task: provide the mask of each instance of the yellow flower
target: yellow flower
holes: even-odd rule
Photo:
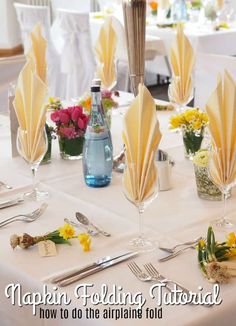
[[[234,232],[230,232],[232,233],[229,233],[226,241],[226,245],[230,247],[236,247],[236,234]]]
[[[83,251],[90,251],[91,241],[91,240],[90,236],[86,233],[82,233],[78,235],[78,240],[79,238],[80,243],[83,247]]]
[[[203,249],[206,245],[205,241],[202,239],[200,241],[199,239],[198,245],[200,249]]]
[[[184,117],[187,122],[190,122],[194,120],[195,119],[196,119],[198,112],[197,110],[186,110],[184,114]]]
[[[63,227],[59,228],[59,235],[65,239],[66,240],[71,238],[75,235],[75,231],[73,227],[70,224],[66,223],[65,223]]]
[[[172,116],[170,119],[170,128],[173,129],[179,128],[181,125],[181,119],[180,115],[175,115],[176,116]]]

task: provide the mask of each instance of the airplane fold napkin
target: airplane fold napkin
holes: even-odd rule
[[[209,127],[213,143],[214,149],[210,168],[212,177],[215,183],[221,186],[227,186],[234,182],[236,178],[236,84],[230,74],[226,70],[223,78],[219,75],[217,86],[215,90],[209,99],[206,105],[206,110],[209,117]]]
[[[40,160],[44,153],[46,145],[43,136],[46,120],[46,112],[45,101],[47,93],[46,76],[46,42],[42,36],[40,27],[38,24],[31,34],[32,42],[32,46],[27,57],[27,61],[21,72],[20,72],[15,93],[13,104],[19,124],[18,134],[20,145],[20,153],[27,162],[34,163]]]
[[[157,172],[155,164],[155,156],[157,148],[161,138],[161,133],[159,129],[159,124],[156,115],[155,103],[151,95],[145,86],[140,84],[138,96],[134,100],[128,110],[124,118],[124,124],[122,137],[125,145],[126,167],[124,174],[124,186],[126,194],[131,201],[135,203],[142,203],[151,196],[152,196],[157,178]]]
[[[97,72],[97,76],[101,79],[103,87],[108,89],[113,87],[116,81],[115,60],[115,54],[117,43],[117,36],[115,31],[112,25],[112,20],[109,16],[106,20],[100,30],[99,36],[96,44],[95,49],[98,61]]]
[[[192,47],[188,39],[184,33],[183,26],[180,22],[177,26],[177,33],[176,38],[170,52],[170,58],[172,69],[173,74],[173,78],[172,91],[176,98],[176,102],[180,104],[185,104],[190,97],[193,87],[192,80],[191,76],[195,62],[195,55]]]

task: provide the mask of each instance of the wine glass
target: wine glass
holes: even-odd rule
[[[233,222],[227,218],[227,200],[230,196],[230,191],[232,187],[236,184],[236,170],[232,161],[230,161],[230,166],[235,168],[233,172],[231,168],[229,170],[226,163],[225,151],[218,147],[213,147],[211,151],[209,162],[208,170],[210,178],[217,187],[221,190],[222,194],[222,199],[223,205],[222,214],[220,218],[211,222],[211,223],[220,228],[231,228],[235,226]],[[235,152],[232,159],[235,160],[236,154]]]
[[[17,134],[17,149],[21,157],[30,165],[32,173],[33,179],[32,186],[33,190],[29,192],[24,194],[25,197],[35,201],[38,201],[47,199],[49,195],[47,191],[39,191],[36,185],[36,174],[40,164],[43,158],[47,151],[48,144],[47,137],[45,129],[40,130],[34,139],[34,144],[33,142],[33,138],[29,131],[23,129],[19,126]]]
[[[149,169],[143,166],[142,168],[147,172],[144,182],[143,188],[138,189],[137,185],[138,183],[138,174],[140,171],[139,165],[135,163],[126,163],[124,172],[123,177],[123,191],[126,198],[137,208],[138,214],[139,232],[137,236],[133,239],[129,241],[128,246],[131,250],[142,252],[151,251],[156,248],[156,244],[152,240],[145,236],[143,229],[143,214],[145,210],[153,201],[157,197],[158,193],[157,172],[156,167]],[[133,187],[131,186],[130,181],[133,183]]]
[[[183,113],[185,109],[185,108],[193,98],[193,94],[192,77],[189,83],[189,89],[187,93],[185,94],[182,93],[182,89],[181,80],[180,76],[175,76],[174,78],[173,76],[171,83],[169,84],[168,91],[168,96],[170,101],[175,107],[177,112],[179,113]]]

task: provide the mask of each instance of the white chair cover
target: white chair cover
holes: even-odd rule
[[[18,3],[14,3],[17,15],[18,21],[20,25],[21,32],[25,55],[28,52],[31,45],[30,34],[34,28],[36,24],[40,23],[42,30],[43,35],[47,41],[47,58],[48,70],[47,72],[48,76],[49,94],[50,96],[63,97],[64,93],[63,79],[60,73],[59,65],[60,65],[59,57],[51,41],[50,32],[50,8],[46,6],[38,6],[26,5]]]
[[[205,109],[205,106],[210,96],[216,87],[217,83],[217,77],[219,73],[223,73],[226,68],[232,75],[236,81],[236,58],[229,56],[224,56],[201,53],[197,53],[196,57],[195,76],[195,94],[194,105],[202,109]]]
[[[81,96],[84,92],[88,90],[94,77],[95,69],[95,63],[94,54],[92,50],[91,41],[89,22],[89,13],[82,13],[75,11],[70,11],[59,9],[57,17],[53,25],[52,32],[53,39],[58,51],[61,53],[61,70],[66,76],[66,86],[65,99],[69,100],[73,97]]]

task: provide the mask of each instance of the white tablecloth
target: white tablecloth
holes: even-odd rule
[[[140,320],[88,319],[61,319],[59,315],[57,319],[39,319],[39,307],[36,317],[32,316],[32,309],[29,305],[22,308],[12,305],[4,294],[5,287],[10,283],[22,283],[22,292],[42,291],[42,279],[61,270],[86,264],[108,254],[112,254],[126,249],[126,245],[137,230],[137,211],[124,197],[121,186],[122,178],[120,174],[114,173],[110,187],[98,189],[89,188],[84,184],[81,165],[81,161],[72,162],[60,160],[57,148],[58,143],[54,142],[53,160],[50,165],[41,166],[39,170],[39,177],[41,181],[41,187],[49,190],[51,195],[47,211],[36,222],[29,224],[19,222],[0,229],[0,307],[1,325],[5,326],[20,325],[75,325],[79,324],[84,325],[147,325],[152,324],[189,326],[200,325],[221,325],[225,323],[230,326],[235,324],[236,283],[235,279],[228,285],[222,285],[220,296],[224,301],[220,306],[209,308],[197,306],[163,306],[163,317],[160,321],[144,318]],[[167,149],[176,161],[172,176],[172,190],[159,193],[158,197],[145,212],[144,221],[146,232],[160,243],[171,244],[184,240],[192,239],[197,236],[206,234],[209,221],[219,216],[222,203],[205,201],[197,197],[192,165],[190,161],[184,159],[180,135],[168,132],[167,125],[170,112],[158,112],[163,136],[161,148]],[[53,230],[62,225],[64,217],[73,218],[76,211],[80,211],[112,234],[110,238],[100,236],[93,239],[91,252],[83,253],[77,239],[72,240],[72,246],[58,245],[58,256],[50,258],[40,258],[35,247],[25,251],[20,249],[12,250],[9,244],[10,234],[26,232],[35,235],[42,234]],[[158,250],[154,252],[140,256],[135,260],[140,264],[151,261],[167,277],[174,279],[193,291],[197,292],[200,285],[204,288],[203,292],[212,290],[212,286],[202,276],[198,268],[196,253],[191,250],[174,259],[164,263],[159,263],[158,258],[164,254]],[[108,285],[111,292],[113,284],[122,286],[124,292],[134,292],[141,291],[147,300],[145,307],[155,308],[157,303],[149,297],[149,289],[152,284],[139,282],[130,272],[127,265],[123,263],[83,280],[81,283],[94,283],[93,291],[100,291],[100,287],[104,283]],[[8,124],[6,117],[0,116],[0,139],[1,157],[0,162],[1,178],[14,186],[30,184],[29,167],[19,158],[12,160],[9,153],[10,144]],[[20,206],[10,208],[0,211],[0,221],[14,214],[31,211],[40,204],[30,202],[26,202]],[[113,116],[112,129],[115,149],[116,153],[120,148],[121,115],[117,114]],[[80,300],[74,298],[73,292],[77,284],[73,284],[61,290],[65,291],[72,300],[71,305],[63,308],[72,309],[76,307],[85,310]],[[229,213],[235,213],[236,204],[234,194],[228,203]],[[88,307],[102,311],[106,306],[93,306],[89,303]],[[217,232],[217,237],[223,237],[225,232]],[[51,306],[46,307],[42,305],[41,308],[56,308]]]
[[[193,24],[186,24],[185,32],[189,39],[192,45],[196,52],[201,52],[214,54],[227,55],[236,55],[236,49],[235,45],[236,39],[236,28],[227,29],[223,30],[215,31],[207,27],[197,25]],[[175,29],[169,28],[158,28],[155,24],[147,25],[147,34],[160,37],[165,43],[166,48],[168,53],[169,53],[175,34]]]

